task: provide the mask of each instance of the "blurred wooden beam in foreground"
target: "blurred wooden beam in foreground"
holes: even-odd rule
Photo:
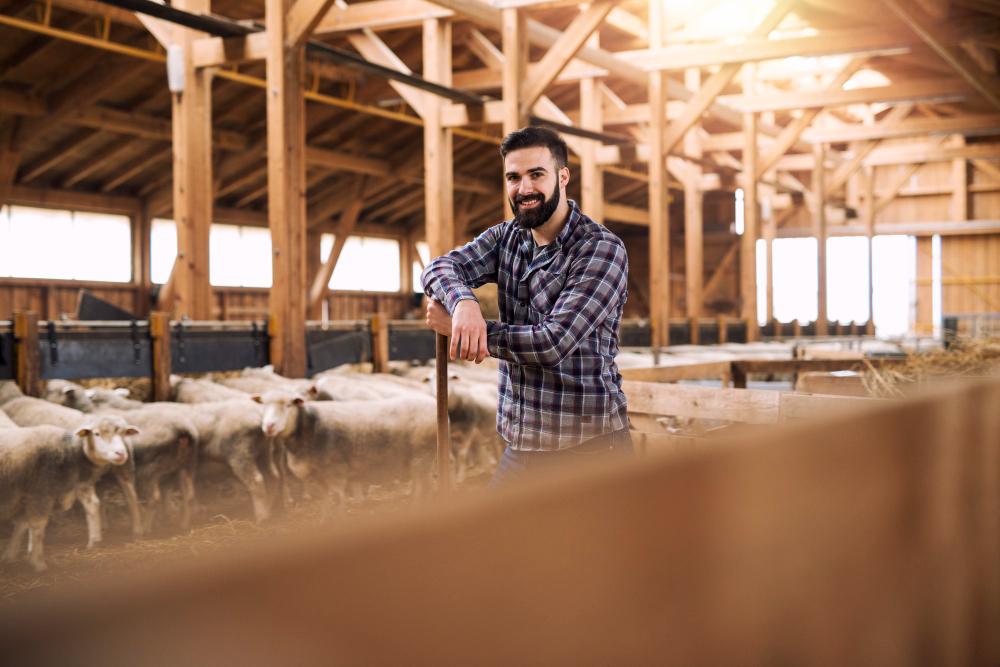
[[[419,511],[365,518],[366,526],[310,533],[250,552],[201,557],[167,576],[129,574],[72,594],[28,601],[0,614],[0,652],[9,664],[249,664],[519,664],[526,660],[538,664],[998,664],[1000,657],[1000,427],[1000,379],[966,383],[917,400],[863,408],[849,418],[786,426],[735,442],[721,442],[557,478],[494,495],[469,495]]]

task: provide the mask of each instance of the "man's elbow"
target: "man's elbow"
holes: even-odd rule
[[[538,364],[544,367],[554,367],[559,365],[569,357],[576,349],[577,345],[571,338],[568,332],[555,332],[550,334],[548,344],[542,349],[537,351],[535,356]]]

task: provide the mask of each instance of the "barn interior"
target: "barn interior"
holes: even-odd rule
[[[161,489],[98,484],[107,539],[95,546],[84,501],[50,520],[45,574],[20,557],[0,566],[0,652],[28,663],[124,663],[141,652],[152,662],[463,663],[1000,663],[1000,103],[1000,3],[992,0],[269,0],[0,0],[0,419],[0,475],[18,432],[41,424],[8,404],[40,396],[89,420],[102,400],[119,410],[192,410],[194,462],[175,453]],[[499,147],[505,134],[528,125],[551,126],[570,146],[568,197],[625,243],[629,274],[617,357],[637,455],[613,465],[585,466],[507,492],[485,489],[504,445],[495,432],[497,361],[450,364],[424,318],[420,272],[436,258],[510,217]],[[290,451],[262,443],[254,395],[285,391],[311,403],[393,397],[419,395],[435,457],[426,494],[415,474],[372,485],[335,506],[281,463]],[[207,437],[230,413],[201,405],[228,400],[249,416],[262,487],[240,477],[227,440]],[[496,288],[476,290],[485,318],[499,318]],[[66,640],[45,642],[55,626]]]

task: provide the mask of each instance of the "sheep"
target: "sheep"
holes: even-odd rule
[[[0,381],[0,406],[13,399],[23,397],[24,395],[17,384],[12,381]]]
[[[272,365],[259,368],[247,367],[242,370],[239,377],[218,378],[217,382],[225,386],[250,394],[266,392],[272,389],[285,389],[298,392],[306,392],[311,384],[309,380],[286,378],[274,372]]]
[[[386,382],[373,382],[370,375],[352,374],[322,374],[314,379],[307,391],[307,397],[314,400],[356,401],[361,400],[376,400],[409,395],[406,388]]]
[[[143,407],[143,402],[128,399],[129,390],[125,388],[108,389],[104,388],[85,388],[78,384],[66,380],[54,379],[48,381],[43,398],[54,403],[89,413],[100,407],[107,407],[120,410],[129,410]]]
[[[0,518],[12,519],[15,525],[3,557],[8,563],[17,559],[25,533],[29,534],[29,562],[38,573],[47,569],[44,557],[44,536],[49,516],[55,504],[65,511],[78,499],[84,507],[89,530],[100,532],[100,503],[94,489],[96,481],[108,467],[122,467],[129,459],[128,439],[138,434],[138,430],[119,417],[101,416],[92,418],[70,430],[54,426],[40,426],[0,430]]]
[[[413,478],[415,496],[422,496],[429,485],[435,452],[436,424],[433,399],[416,394],[372,401],[306,402],[303,396],[284,390],[273,390],[253,398],[264,406],[260,428],[267,436],[281,439],[288,469],[299,481],[317,477],[331,496],[343,506],[349,486],[352,496],[364,496],[365,484],[390,475],[396,478]]]
[[[142,532],[147,534],[152,531],[158,508],[165,500],[161,490],[161,484],[164,478],[176,473],[181,493],[181,510],[180,525],[183,531],[190,530],[192,506],[194,499],[194,477],[196,471],[200,433],[189,413],[173,409],[183,407],[170,403],[147,403],[138,409],[118,410],[108,407],[98,409],[97,414],[117,414],[138,426],[142,434],[132,440],[134,452],[135,485],[139,496],[145,506],[145,515],[143,519]]]
[[[246,400],[247,393],[227,387],[208,379],[199,379],[185,378],[175,375],[170,375],[171,397],[175,402],[191,404],[232,400]]]
[[[18,426],[27,427],[42,425],[52,425],[68,430],[74,430],[87,420],[87,415],[77,410],[58,405],[45,400],[31,397],[22,396],[3,403],[3,409]],[[135,486],[135,474],[134,461],[130,456],[128,465],[114,467],[113,474],[124,495],[130,514],[133,536],[137,538],[142,536],[143,528],[139,501]],[[102,540],[102,525],[99,517],[93,524],[88,519],[88,547],[92,547]],[[95,485],[99,477],[93,480]]]
[[[17,424],[13,422],[7,414],[0,408],[0,429],[11,428],[18,428]]]

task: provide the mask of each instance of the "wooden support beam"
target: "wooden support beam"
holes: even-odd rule
[[[803,110],[802,115],[788,123],[776,140],[759,159],[758,173],[765,173],[771,170],[781,157],[785,155],[791,146],[795,144],[803,133],[812,123],[821,110],[821,108]],[[837,91],[867,62],[865,57],[854,57],[847,64],[832,80],[826,87],[826,91]]]
[[[868,286],[867,294],[868,302],[868,313],[866,331],[868,335],[875,335],[874,320],[874,272],[873,241],[876,217],[874,189],[875,177],[875,167],[866,167],[863,172],[863,182],[864,190],[863,205],[867,247],[867,264]]]
[[[690,178],[685,181],[684,196],[685,268],[685,291],[686,313],[689,318],[697,318],[702,315],[703,305],[703,275],[704,271],[703,248],[703,195],[700,183],[702,172],[700,164],[692,164]],[[701,125],[696,123],[685,136],[683,146],[685,154],[700,160],[703,154],[699,130]],[[700,70],[690,69],[684,72],[685,86],[691,90],[699,90],[701,81]],[[692,333],[697,332],[697,324],[692,324]]]
[[[684,135],[701,117],[718,96],[740,71],[743,63],[729,63],[724,65],[704,83],[690,100],[681,115],[670,125],[664,138],[662,155],[665,157],[680,142]],[[764,38],[779,25],[794,4],[793,0],[779,0],[771,11],[749,35],[753,38]]]
[[[322,303],[328,292],[328,286],[340,257],[348,239],[354,230],[365,204],[364,198],[358,197],[351,201],[341,215],[335,233],[334,243],[328,256],[323,262],[319,270],[315,275],[309,294],[308,312],[311,319],[320,319],[322,312]],[[358,193],[363,190],[363,185],[357,189]]]
[[[746,322],[748,342],[758,339],[757,331],[756,243],[759,231],[758,192],[759,169],[757,163],[758,156],[757,151],[758,121],[757,114],[751,112],[744,114],[743,184],[744,196],[744,228],[741,240],[740,265],[740,290],[741,318]],[[754,86],[754,73],[753,66],[747,66],[744,77],[744,93],[752,93]]]
[[[526,16],[516,8],[502,9],[502,22],[501,29],[503,54],[505,58],[502,83],[503,105],[503,131],[505,135],[524,126],[528,120],[522,102],[528,58],[528,42],[526,32]]]
[[[184,92],[172,94],[174,160],[173,167],[173,211],[177,229],[178,258],[171,276],[174,296],[173,319],[210,320],[213,315],[213,301],[209,277],[209,239],[213,213],[212,175],[213,171],[212,155],[211,72],[196,68],[193,63],[191,45],[200,34],[189,29],[179,30],[179,39],[184,52]],[[206,0],[181,0],[177,6],[186,11],[205,13],[210,12],[210,2]]]
[[[865,164],[874,166],[920,162],[948,162],[958,159],[995,159],[1000,158],[1000,143],[987,144],[983,143],[966,146],[957,145],[942,147],[933,140],[922,144],[894,147],[879,148],[873,151],[865,160]]]
[[[664,72],[655,71],[648,74],[648,102],[650,110],[650,148],[653,158],[648,161],[649,178],[648,189],[649,217],[649,298],[652,348],[656,349],[669,345],[669,321],[671,305],[670,272],[670,226],[666,168],[664,159],[655,156],[666,156],[666,115],[667,95],[666,76]],[[665,11],[661,2],[650,2],[649,15],[650,47],[655,48],[662,46],[665,36]]]
[[[369,326],[370,324],[373,373],[389,373],[389,318],[387,314],[382,311],[373,315],[370,319]]]
[[[315,35],[320,35],[338,32],[349,32],[366,29],[383,30],[418,27],[427,19],[446,19],[454,16],[454,12],[423,0],[375,0],[344,6],[335,6],[323,17],[314,31]]]
[[[288,18],[289,0],[266,0],[266,26],[270,38],[266,66],[268,91],[267,100],[267,166],[268,219],[272,241],[272,266],[273,280],[269,295],[269,307],[271,320],[271,360],[278,372],[287,377],[302,377],[306,374],[305,326],[307,311],[305,242],[307,226],[306,205],[305,112],[302,81],[304,49],[288,49]]]
[[[815,166],[812,177],[814,204],[813,216],[814,234],[817,241],[818,304],[818,310],[816,326],[816,334],[820,336],[828,335],[827,282],[826,250],[827,240],[825,175],[824,161],[825,145],[817,143],[814,147]]]
[[[581,209],[592,219],[603,224],[605,220],[604,174],[597,161],[597,154],[601,143],[591,140],[584,140],[582,144],[581,161]],[[580,124],[583,129],[599,132],[603,131],[603,96],[599,88],[599,81],[594,78],[580,80],[580,103],[581,111]],[[598,36],[594,35],[591,39],[591,45],[597,45]]]
[[[14,117],[5,123],[0,123],[0,207],[4,206],[9,199],[10,195],[21,160],[21,152],[19,148],[17,139],[19,130],[20,120]]]
[[[1000,79],[983,72],[969,55],[960,48],[961,37],[948,28],[947,23],[937,20],[912,3],[905,3],[898,0],[881,0],[884,4],[904,23],[918,35],[970,85],[974,88],[993,106],[1000,110]]]
[[[859,169],[868,155],[879,145],[879,140],[872,140],[853,142],[850,146],[851,157],[837,166],[827,184],[827,191],[832,194],[838,192]],[[894,107],[876,127],[884,125],[892,125],[904,119],[912,110],[914,105],[910,103],[905,103]]]
[[[932,335],[934,326],[933,319],[933,286],[932,237],[926,236],[917,238],[916,251],[916,277],[917,281],[916,294],[916,310],[915,333],[919,335]]]
[[[288,12],[287,23],[288,28],[286,38],[286,46],[291,49],[304,45],[333,5],[335,0],[295,0],[294,4]]]
[[[453,130],[442,126],[443,99],[427,93],[424,103],[424,195],[425,229],[432,257],[439,257],[455,247],[454,199]],[[442,19],[428,19],[423,26],[423,48],[424,78],[448,87],[451,83],[452,28],[450,23]]]
[[[534,104],[573,58],[593,32],[598,28],[608,14],[619,0],[596,0],[578,14],[533,70],[531,78],[525,83],[520,103],[522,113],[527,115]]]
[[[920,80],[912,80],[903,83],[846,90],[770,94],[733,99],[734,103],[745,112],[786,111],[797,109],[844,106],[852,104],[905,102],[958,101],[965,99],[970,91],[967,83],[951,77]]]
[[[708,280],[705,283],[703,291],[703,298],[707,303],[718,293],[722,286],[723,279],[727,272],[731,270],[740,252],[741,245],[739,241],[732,243],[719,262],[716,266]]]
[[[969,195],[968,162],[964,157],[958,157],[952,160],[951,174],[952,184],[951,218],[956,221],[963,221],[969,219]],[[955,136],[954,140],[957,146],[963,146],[965,142],[963,136]]]
[[[168,312],[152,312],[149,318],[149,330],[152,343],[152,352],[151,356],[152,366],[152,385],[154,401],[171,401],[170,375],[172,371],[170,320]]]
[[[888,122],[888,117],[878,124],[872,125],[842,125],[829,129],[810,129],[803,134],[805,140],[811,142],[850,142],[874,139],[899,138],[932,134],[943,134],[960,133],[966,136],[984,136],[1000,134],[1000,114],[968,114],[956,117],[918,118]]]
[[[25,395],[36,397],[41,395],[41,383],[38,334],[38,314],[32,311],[14,310],[13,331],[16,363],[15,378],[20,389]]]
[[[875,215],[879,213],[894,200],[905,185],[909,182],[911,177],[925,162],[914,162],[905,166],[898,170],[890,181],[881,197],[876,198],[875,203]],[[946,137],[941,137],[930,140],[935,145],[942,145],[945,141]],[[874,168],[874,165],[867,165],[870,166]]]

